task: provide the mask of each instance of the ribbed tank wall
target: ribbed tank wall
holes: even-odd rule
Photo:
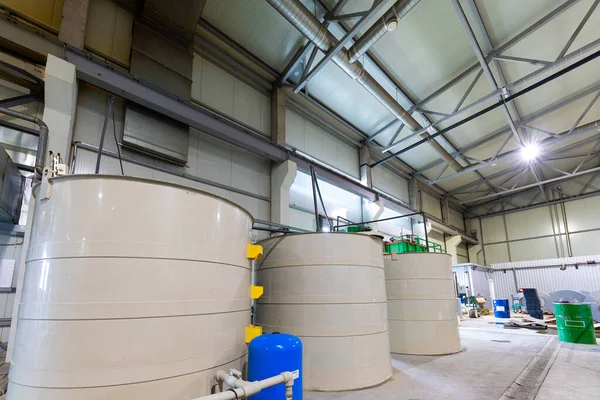
[[[129,400],[181,400],[209,394],[216,369],[241,368],[245,359],[244,327],[249,321],[249,298],[250,266],[246,256],[246,247],[250,240],[252,218],[247,212],[229,201],[194,189],[135,178],[81,175],[52,179],[49,190],[38,190],[37,201],[20,307],[13,360],[10,371],[9,400],[71,400],[94,399]]]
[[[267,332],[279,331],[299,336],[303,343],[303,381],[305,390],[322,390],[331,391],[356,389],[375,385],[385,381],[391,376],[391,372],[384,270],[381,238],[362,234],[338,233],[313,233],[275,237],[262,242],[265,254],[257,272],[257,282],[264,287],[264,295],[259,299],[256,321]]]
[[[398,254],[386,255],[385,264],[386,287],[387,293],[391,352],[395,353],[429,355],[451,354],[461,350],[456,309],[456,297],[450,255],[437,253],[404,253]]]

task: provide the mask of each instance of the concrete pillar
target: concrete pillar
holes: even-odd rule
[[[409,196],[409,204],[410,208],[416,211],[420,211],[419,207],[418,196],[418,186],[416,177],[412,177],[408,182]]]
[[[446,249],[447,253],[451,255],[452,259],[452,265],[458,264],[457,251],[457,247],[461,242],[462,239],[460,235],[455,235],[446,240]]]
[[[374,203],[379,206],[378,210],[372,218],[372,220],[378,220],[381,216],[385,210],[385,200],[381,198]],[[373,231],[378,232],[378,223],[376,222],[372,224],[372,227]]]
[[[62,12],[62,17],[59,32],[59,38],[60,40],[69,44],[82,50],[84,49],[85,33],[88,15],[89,4],[89,0],[64,0]]]
[[[59,153],[66,162],[68,161],[71,147],[77,100],[77,90],[76,69],[74,65],[54,56],[49,55],[47,61],[45,73],[45,104],[43,116],[43,120],[49,126],[49,137],[48,150],[55,154]]]
[[[272,142],[280,146],[284,147],[286,143],[285,118],[286,113],[285,104],[285,94],[282,88],[276,88],[272,91],[271,108],[271,132]]]
[[[449,226],[450,225],[449,218],[449,203],[448,198],[443,198],[441,202],[442,208],[442,222],[447,225]]]
[[[471,235],[472,233],[471,218],[467,216],[465,216],[464,219],[465,230],[467,234],[467,235]]]
[[[287,225],[290,225],[289,208],[290,203],[289,196],[289,191],[297,173],[297,164],[288,160],[272,168],[271,173],[271,222]]]
[[[482,246],[480,245],[475,245],[470,247],[469,246],[468,253],[469,257],[469,261],[472,263],[478,263],[478,253],[482,251]]]
[[[370,165],[371,163],[371,149],[367,146],[363,146],[360,150],[359,156],[360,176],[361,183],[367,187],[372,189],[372,173]]]

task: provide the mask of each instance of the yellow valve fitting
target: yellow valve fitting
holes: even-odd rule
[[[262,335],[262,327],[260,326],[255,326],[251,324],[250,325],[246,325],[245,330],[245,342],[248,343],[253,339],[258,336]]]
[[[247,254],[247,258],[253,260],[258,260],[263,254],[263,248],[261,245],[249,244],[248,243]]]
[[[257,299],[261,297],[264,292],[264,287],[262,286],[251,285],[250,288],[250,298],[253,299]]]

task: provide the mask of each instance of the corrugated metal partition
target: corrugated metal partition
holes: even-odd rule
[[[593,292],[600,288],[600,266],[596,265],[580,265],[577,270],[573,265],[568,267],[562,272],[559,267],[548,267],[518,268],[514,270],[502,270],[494,271],[493,276],[496,294],[497,298],[509,298],[518,292],[515,289],[515,273],[517,282],[519,288],[535,288],[543,292],[549,293],[564,289]]]
[[[561,271],[559,267],[516,269],[517,281],[520,287],[532,287],[548,293],[563,289],[567,289],[592,292],[600,289],[600,267],[596,265],[582,265],[577,268],[571,266],[567,267],[565,271]]]
[[[492,279],[494,280],[494,286],[496,298],[511,299],[513,295],[517,293],[515,286],[514,274],[512,270],[507,270],[505,271],[494,271],[492,275]]]

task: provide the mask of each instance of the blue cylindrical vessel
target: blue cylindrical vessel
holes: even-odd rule
[[[494,315],[497,318],[510,318],[510,307],[509,300],[507,299],[494,299],[493,301]]]
[[[297,337],[289,334],[281,333],[269,333],[257,337],[252,340],[249,345],[248,364],[248,380],[253,381],[262,380],[279,374],[288,371],[293,373],[298,377],[294,380],[293,391],[293,400],[302,400],[302,341]],[[251,400],[278,400],[285,399],[285,385],[281,384],[264,390],[250,397]]]

